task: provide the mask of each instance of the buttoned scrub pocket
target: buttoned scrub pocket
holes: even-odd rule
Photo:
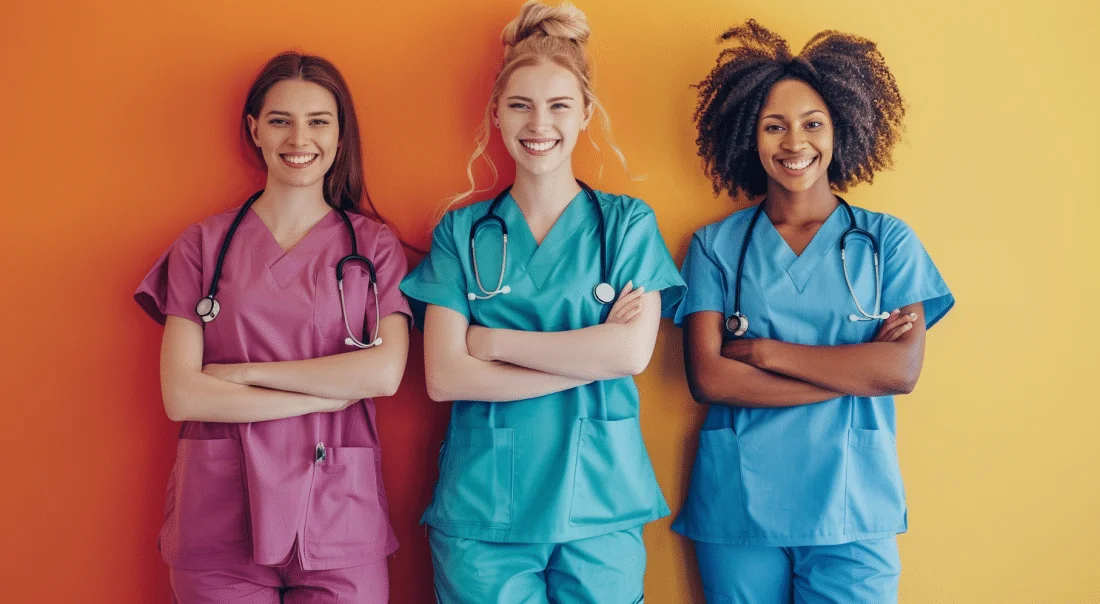
[[[440,482],[434,504],[436,519],[439,523],[505,528],[510,524],[513,498],[514,428],[452,428],[443,449]]]

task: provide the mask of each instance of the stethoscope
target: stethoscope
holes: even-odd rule
[[[878,241],[873,234],[857,226],[854,214],[849,204],[841,198],[836,197],[847,213],[850,221],[849,227],[841,236],[839,242],[842,270],[846,284],[858,313],[853,313],[848,316],[850,322],[887,319],[890,313],[881,312],[881,272]],[[867,313],[860,303],[852,285],[847,267],[845,251],[847,239],[852,236],[861,237],[868,241],[872,249],[873,256],[875,296],[873,313]],[[749,325],[748,317],[740,312],[740,299],[742,274],[746,256],[754,228],[764,208],[764,202],[760,202],[750,221],[740,252],[735,288],[734,313],[726,318],[725,327],[735,337],[741,337],[747,332]]]
[[[499,294],[508,294],[512,289],[503,283],[507,264],[508,230],[504,221],[496,213],[497,208],[511,189],[511,184],[498,194],[489,207],[486,215],[478,219],[471,227],[469,239],[470,247],[470,259],[473,269],[475,283],[482,295],[472,292],[467,293],[468,300],[487,300]],[[487,290],[481,281],[477,262],[475,241],[480,228],[494,222],[501,230],[502,244],[502,253],[501,266],[497,283],[493,290]],[[601,261],[601,281],[593,288],[593,295],[598,302],[605,305],[611,303],[615,298],[616,292],[609,282],[606,254],[605,220],[602,208],[593,190],[584,182],[577,180],[578,185],[583,189],[596,211],[598,219]]]
[[[382,344],[382,340],[379,336],[380,313],[376,271],[373,262],[357,253],[357,242],[350,219],[344,209],[336,208],[344,223],[350,237],[351,253],[340,259],[336,266],[336,278],[340,299],[342,316],[348,336],[345,340],[346,345],[362,348],[368,348]],[[365,342],[356,337],[351,329],[347,314],[343,284],[344,265],[348,263],[360,262],[367,268],[375,303],[375,330],[371,339]],[[196,314],[206,323],[213,321],[220,312],[220,305],[216,299],[221,271],[230,243],[240,223],[251,206],[263,194],[262,189],[249,198],[237,213],[224,239],[216,262],[212,280],[208,295],[199,300],[195,308]],[[367,318],[364,313],[363,335],[367,335],[368,331]]]

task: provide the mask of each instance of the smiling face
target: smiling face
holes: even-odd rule
[[[295,187],[322,186],[325,175],[335,160],[339,145],[338,107],[335,97],[322,86],[303,80],[284,80],[273,85],[267,93],[258,116],[247,116],[253,141],[260,150],[267,166],[269,183]]]
[[[562,169],[571,171],[571,155],[580,132],[587,124],[590,115],[577,79],[570,71],[550,61],[540,61],[535,64],[518,68],[513,72],[496,103],[493,112],[500,129],[504,144],[515,161],[518,173],[522,171],[535,176],[551,174]]]
[[[759,158],[772,186],[777,185],[790,192],[803,192],[820,183],[828,187],[828,168],[832,158],[833,144],[833,127],[827,106],[822,98],[811,86],[800,80],[786,79],[778,82],[772,87],[759,117],[756,136]]]

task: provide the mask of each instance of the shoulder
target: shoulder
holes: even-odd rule
[[[915,236],[913,229],[900,218],[886,213],[874,211],[852,205],[851,207],[856,220],[856,225],[874,234],[882,240],[880,244],[887,245],[891,242],[901,241]]]
[[[608,219],[617,219],[621,217],[636,220],[640,218],[655,215],[651,207],[644,200],[624,194],[616,194],[595,190],[594,192],[602,210]]]
[[[737,211],[722,219],[704,226],[695,231],[693,238],[697,240],[706,247],[711,248],[718,242],[727,242],[733,240],[739,240],[743,238],[757,206],[753,205]]]

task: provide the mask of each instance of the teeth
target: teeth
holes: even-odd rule
[[[537,152],[548,151],[556,145],[558,140],[541,142],[525,141],[525,140],[520,143],[527,148]]]
[[[799,170],[803,169],[807,167],[813,162],[814,158],[807,158],[809,159],[804,159],[797,162],[783,161],[781,159],[780,163],[785,167],[792,170]]]
[[[304,164],[308,163],[313,160],[316,156],[316,154],[309,154],[305,155],[283,155],[284,159],[290,163],[295,164]]]

